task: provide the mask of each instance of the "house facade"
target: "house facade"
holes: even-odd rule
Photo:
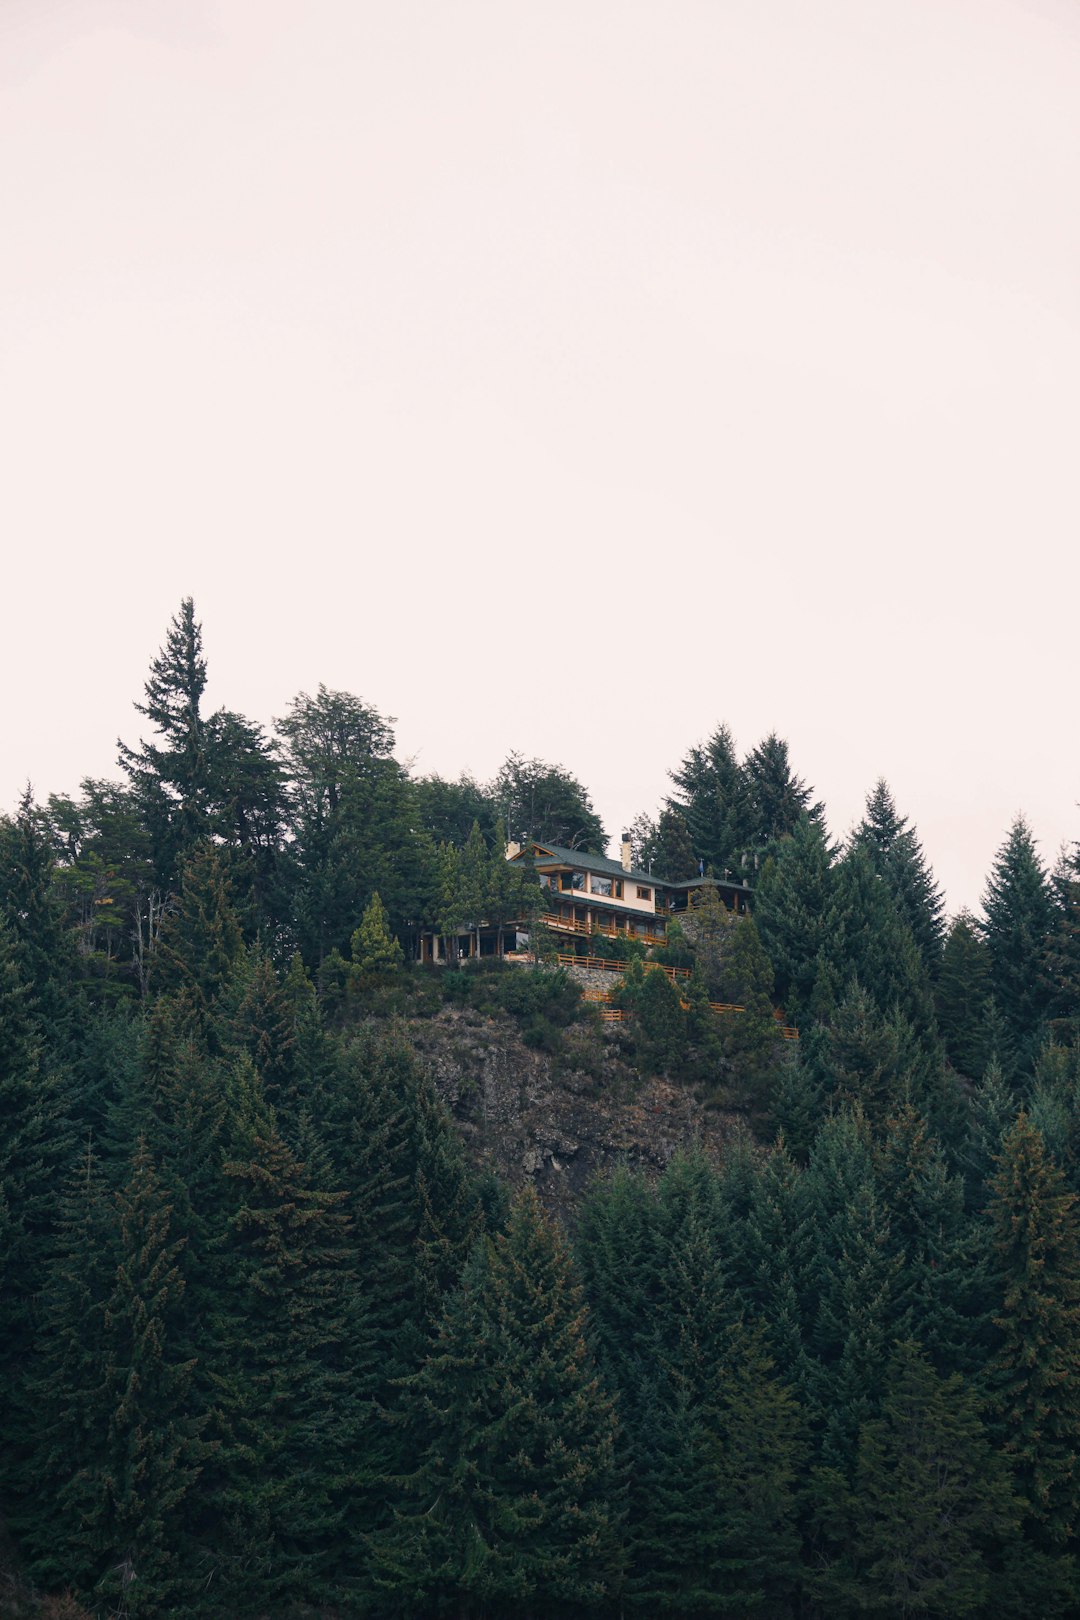
[[[712,888],[729,910],[748,911],[749,886],[703,876],[686,882],[669,883],[633,866],[630,840],[624,835],[618,860],[533,840],[523,847],[511,844],[507,852],[510,863],[534,863],[543,899],[540,920],[571,954],[587,954],[590,937],[632,937],[648,946],[664,944],[670,918],[692,906],[695,893]],[[520,918],[515,924],[497,930],[481,919],[464,928],[448,944],[430,931],[420,936],[420,960],[435,961],[465,957],[511,955],[528,948],[527,921]]]

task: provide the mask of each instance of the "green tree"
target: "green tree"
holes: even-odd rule
[[[746,756],[743,765],[750,807],[750,819],[756,854],[756,863],[760,863],[782,840],[792,837],[803,815],[814,823],[823,822],[824,812],[820,802],[813,801],[813,789],[794,773],[790,764],[787,743],[772,732]]]
[[[853,1488],[837,1473],[819,1475],[815,1482],[819,1521],[827,1524],[833,1543],[843,1542],[843,1552],[814,1572],[810,1585],[827,1614],[859,1616],[874,1613],[902,1620],[915,1615],[948,1617],[986,1613],[991,1592],[1001,1587],[994,1574],[1000,1546],[1015,1534],[1019,1514],[1006,1469],[983,1430],[977,1397],[956,1374],[942,1379],[930,1365],[919,1344],[909,1340],[898,1344],[888,1366],[881,1414],[860,1426]]]
[[[170,1209],[146,1146],[139,1144],[126,1187],[115,1198],[115,1213],[108,1223],[92,1160],[85,1161],[78,1205],[69,1196],[64,1238],[46,1296],[45,1336],[37,1384],[50,1418],[42,1431],[38,1486],[46,1484],[50,1511],[27,1526],[38,1577],[57,1584],[74,1581],[86,1597],[118,1604],[131,1616],[167,1616],[184,1609],[194,1590],[185,1561],[185,1502],[198,1480],[206,1449],[185,1402],[193,1366],[177,1357],[174,1339],[184,1285],[176,1263],[182,1245],[170,1232]],[[101,1251],[115,1262],[110,1287]]]
[[[380,975],[400,969],[403,965],[403,952],[397,939],[392,936],[389,929],[387,915],[378,894],[374,893],[352,938],[351,945],[353,961],[359,973],[366,975]]]
[[[119,741],[119,762],[127,774],[151,836],[157,880],[162,889],[172,889],[186,855],[211,832],[210,789],[205,724],[200,709],[208,677],[200,624],[195,621],[193,599],[187,596],[169,625],[165,643],[152,663],[144,690],[146,702],[134,706],[157,729],[159,743],[142,742],[134,749]]]
[[[215,846],[205,845],[198,848],[184,866],[178,900],[163,924],[156,951],[154,974],[159,990],[185,991],[204,1014],[226,987],[239,962],[243,943],[240,925],[232,901],[232,888],[228,873]]]
[[[1000,1341],[986,1371],[995,1429],[1024,1506],[1028,1534],[1036,1545],[1053,1552],[1063,1551],[1076,1531],[1080,1492],[1080,1256],[1075,1199],[1026,1115],[1022,1113],[1004,1138],[990,1206],[999,1307],[996,1323]]]
[[[790,1019],[803,1028],[819,1005],[815,997],[823,971],[833,959],[837,938],[836,889],[833,854],[821,823],[805,815],[796,825],[792,836],[780,845],[772,861],[767,861],[755,892],[754,918],[764,948],[774,968],[777,994]]]
[[[1054,919],[1051,891],[1031,833],[1022,816],[1017,818],[997,855],[983,899],[984,920],[983,933],[988,952],[990,988],[1022,1064],[1032,1063],[1050,1011],[1050,998],[1042,971]]]
[[[15,818],[0,818],[0,916],[9,930],[21,977],[32,995],[42,1038],[57,1057],[69,1055],[74,1033],[72,1027],[76,1001],[74,952],[56,890],[54,852],[48,816],[35,804],[29,786],[22,796]]]
[[[743,875],[752,836],[752,813],[746,776],[738,762],[732,735],[727,725],[721,725],[704,744],[692,748],[678,769],[669,773],[677,791],[667,802],[668,822],[657,830],[671,846],[663,851],[663,862],[658,857],[657,870],[670,879],[697,876],[699,860],[718,877]],[[693,854],[689,863],[685,857],[685,837],[678,822],[684,822]]]
[[[927,969],[934,975],[941,954],[943,934],[943,900],[914,829],[898,812],[890,790],[882,778],[867,798],[865,815],[854,835],[853,844],[865,851],[875,872],[886,883],[900,919],[909,929]]]
[[[622,1563],[618,1526],[620,1486],[615,1464],[616,1421],[612,1402],[600,1386],[584,1340],[584,1308],[565,1244],[530,1190],[514,1199],[505,1233],[478,1245],[459,1290],[446,1307],[431,1356],[405,1384],[405,1416],[417,1413],[427,1439],[413,1469],[399,1480],[403,1504],[394,1523],[374,1544],[374,1562],[385,1608],[408,1614],[454,1609],[477,1620],[494,1620],[512,1607],[523,1613],[588,1611],[609,1601],[619,1585]]]
[[[602,855],[607,848],[607,836],[586,790],[578,780],[561,765],[553,765],[538,759],[527,760],[516,752],[510,754],[486,793],[504,820],[508,835],[523,845],[531,840]]]
[[[951,924],[946,937],[935,992],[937,1021],[948,1059],[960,1073],[974,1079],[982,1074],[989,1059],[989,1040],[987,1026],[987,1005],[990,994],[988,952],[970,912],[961,911]]]

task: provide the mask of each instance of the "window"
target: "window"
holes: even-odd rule
[[[622,880],[616,879],[613,886],[613,892],[616,899],[623,899],[623,884]]]
[[[596,895],[610,897],[613,889],[613,883],[611,878],[603,877],[593,874],[590,881],[590,892]]]
[[[638,900],[648,901],[652,899],[652,891],[650,887],[645,887],[638,885],[636,891]]]

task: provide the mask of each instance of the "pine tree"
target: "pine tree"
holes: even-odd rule
[[[837,919],[835,908],[836,879],[831,851],[822,824],[805,816],[796,825],[791,838],[781,844],[774,858],[766,863],[755,894],[754,918],[763,946],[774,968],[777,995],[791,1020],[803,1028],[815,1007],[815,990],[824,967],[829,964],[836,947]]]
[[[30,991],[41,1036],[58,1061],[71,1055],[77,976],[73,948],[56,892],[56,866],[47,815],[35,804],[29,786],[22,796],[15,818],[0,818],[0,919],[9,930],[21,978]]]
[[[37,1386],[50,1418],[41,1435],[39,1486],[46,1484],[54,1513],[49,1525],[41,1518],[27,1527],[39,1579],[75,1583],[87,1597],[111,1600],[132,1616],[168,1616],[184,1608],[193,1593],[183,1559],[185,1501],[197,1482],[206,1449],[185,1403],[193,1366],[177,1357],[175,1342],[183,1285],[176,1263],[182,1245],[170,1232],[170,1209],[145,1144],[139,1144],[127,1184],[108,1215],[91,1157],[80,1170],[78,1201],[69,1193],[63,1238],[46,1296],[45,1327]]]
[[[353,935],[351,943],[352,957],[358,974],[367,977],[392,973],[403,966],[403,952],[397,939],[391,936],[386,912],[376,891],[365,910],[359,926]]]
[[[908,926],[899,916],[886,880],[879,876],[865,847],[857,843],[837,867],[836,902],[838,925],[832,947],[842,984],[855,975],[884,1015],[898,1007],[921,1034],[930,1037],[934,1032],[934,1011],[928,972]]]
[[[890,1249],[900,1262],[896,1293],[898,1315],[929,1354],[938,1372],[976,1375],[985,1359],[990,1331],[988,1316],[988,1252],[982,1225],[967,1222],[963,1179],[950,1173],[941,1147],[912,1103],[904,1103],[886,1123],[886,1131],[877,1156],[879,1181],[890,1216]]]
[[[1051,886],[1054,905],[1051,928],[1044,959],[1043,972],[1050,1003],[1049,1010],[1055,1037],[1059,1041],[1076,1041],[1080,1036],[1080,845],[1074,845],[1071,850],[1063,851],[1051,877]]]
[[[685,821],[695,858],[690,871],[668,870],[672,861],[681,868],[686,862],[677,848],[664,850],[663,862],[658,862],[658,870],[669,879],[696,875],[699,860],[717,876],[742,875],[751,832],[749,799],[744,773],[737,760],[733,738],[727,726],[720,726],[703,746],[694,746],[678,770],[669,773],[678,793],[668,801],[667,812]],[[677,826],[671,823],[657,833],[677,836]]]
[[[1053,907],[1048,880],[1025,820],[1018,816],[996,858],[983,899],[984,917],[983,932],[989,959],[990,988],[1024,1067],[1032,1063],[1050,1011],[1050,997],[1041,971],[1053,925]]]
[[[812,800],[813,790],[791,770],[787,743],[773,732],[746,756],[743,766],[749,802],[750,823],[756,852],[759,860],[774,852],[780,841],[792,837],[803,815],[815,823],[823,821],[823,805]]]
[[[162,929],[155,957],[154,977],[158,990],[186,991],[202,1014],[206,1014],[228,983],[239,962],[243,940],[240,926],[232,901],[232,893],[227,871],[213,846],[206,845],[197,850],[183,868],[180,894],[174,911],[169,914]]]
[[[946,937],[935,992],[937,1020],[948,1059],[960,1073],[975,1079],[982,1074],[989,1059],[989,1044],[987,1026],[987,1002],[990,994],[988,953],[971,913],[962,910],[953,921]]]
[[[193,600],[187,597],[170,623],[165,643],[154,660],[145,687],[145,702],[134,706],[157,730],[161,743],[141,743],[135,750],[119,741],[119,762],[127,773],[151,834],[157,878],[162,887],[169,890],[176,881],[183,861],[210,832],[210,790],[205,723],[200,711],[207,678],[201,627],[195,620]]]
[[[1075,1200],[1026,1115],[1022,1113],[1003,1141],[998,1171],[992,1182],[992,1222],[1000,1314],[995,1318],[1000,1342],[986,1371],[995,1428],[1024,1506],[1029,1535],[1036,1545],[1053,1552],[1062,1551],[1076,1530],[1080,1496],[1080,1249]]]
[[[217,1246],[214,1314],[207,1328],[208,1354],[218,1392],[206,1433],[216,1449],[200,1498],[204,1510],[197,1530],[219,1605],[238,1616],[253,1616],[301,1602],[328,1601],[340,1596],[341,1563],[340,1530],[351,1494],[346,1460],[360,1433],[359,1393],[349,1372],[348,1346],[363,1328],[344,1192],[322,1190],[279,1135],[253,1075],[248,1105],[234,1103],[235,1155],[223,1167],[237,1190],[237,1207],[229,1219],[227,1238]]]
[[[65,1181],[60,1197],[52,1254],[38,1302],[39,1340],[25,1370],[27,1405],[35,1417],[11,1493],[11,1518],[32,1578],[43,1587],[74,1586],[89,1591],[100,1576],[100,1559],[95,1536],[87,1532],[103,1511],[103,1491],[98,1471],[107,1453],[109,1408],[100,1398],[104,1374],[105,1311],[117,1265],[115,1220],[100,1162],[88,1141]],[[9,1416],[4,1427],[9,1436],[13,1427]]]
[[[992,1450],[980,1420],[978,1399],[956,1374],[944,1379],[936,1374],[917,1343],[909,1340],[898,1344],[887,1369],[881,1415],[860,1426],[853,1489],[837,1474],[817,1476],[818,1518],[843,1549],[811,1576],[811,1587],[825,1613],[854,1617],[874,1613],[897,1618],[919,1615],[947,1617],[987,1613],[998,1549],[1015,1534],[1019,1514],[1001,1458]]]
[[[612,1403],[599,1384],[584,1341],[584,1309],[565,1244],[530,1190],[515,1199],[505,1234],[481,1243],[447,1308],[431,1356],[404,1387],[406,1413],[421,1413],[428,1440],[413,1470],[400,1481],[404,1503],[394,1524],[374,1544],[375,1567],[386,1603],[409,1615],[456,1605],[458,1613],[495,1617],[514,1607],[523,1612],[588,1610],[609,1600],[619,1584],[622,1562],[618,1531],[619,1485],[615,1465],[616,1420]]]
[[[853,843],[866,852],[875,871],[887,884],[899,917],[909,929],[928,971],[934,976],[941,955],[943,932],[943,901],[914,829],[899,814],[889,788],[882,778],[867,799],[865,815],[855,833]]]

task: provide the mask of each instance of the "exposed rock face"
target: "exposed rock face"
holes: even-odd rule
[[[576,1027],[565,1034],[566,1049],[555,1057],[526,1048],[512,1022],[446,1009],[436,1018],[409,1025],[410,1040],[431,1070],[440,1094],[460,1125],[471,1159],[492,1169],[514,1187],[531,1178],[546,1206],[571,1220],[585,1184],[597,1172],[623,1161],[659,1172],[679,1147],[699,1140],[716,1149],[730,1132],[731,1117],[704,1108],[692,1088],[661,1079],[643,1080],[620,1059],[618,1028]]]

